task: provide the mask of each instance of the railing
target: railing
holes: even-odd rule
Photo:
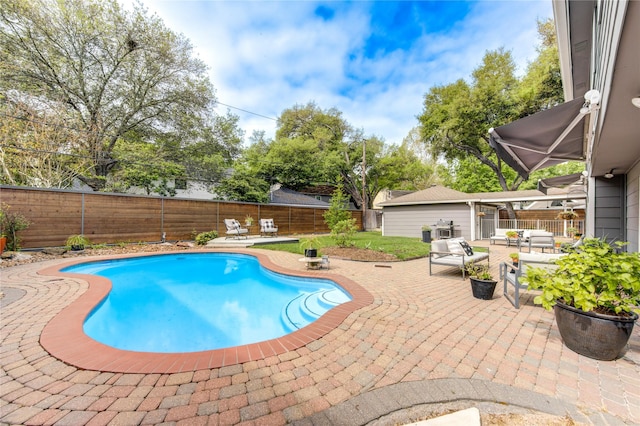
[[[498,228],[524,230],[541,229],[549,232],[553,232],[554,236],[561,237],[569,237],[571,228],[575,229],[574,234],[584,234],[584,220],[554,220],[532,219],[498,219]],[[494,233],[494,219],[485,219],[481,220],[482,238],[484,239],[489,237]]]

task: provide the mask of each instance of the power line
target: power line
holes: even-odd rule
[[[270,117],[257,113],[233,106],[217,101],[216,102],[216,103],[224,106],[238,110],[243,112],[261,117],[267,119],[272,120],[277,122],[278,121],[276,118]]]

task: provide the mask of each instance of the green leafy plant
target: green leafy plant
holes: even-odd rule
[[[422,231],[432,231],[432,228],[428,225],[422,225]]]
[[[514,230],[508,230],[510,231],[506,231],[505,234],[507,238],[517,238],[518,236],[518,232]]]
[[[246,215],[245,218],[245,224],[251,226],[253,224],[254,220],[252,216],[250,215]]]
[[[7,240],[6,248],[10,251],[16,251],[20,250],[20,245],[21,239],[18,235],[19,232],[28,228],[31,223],[28,219],[21,214],[10,210],[10,206],[3,202],[0,206],[0,235],[5,236]]]
[[[301,238],[299,244],[300,251],[304,254],[306,250],[317,249],[318,249],[320,245],[320,241],[318,237],[314,235],[305,238]]]
[[[510,253],[509,256],[511,259],[513,263],[518,262],[519,258],[519,253],[515,252],[514,253]]]
[[[340,221],[333,226],[331,233],[331,235],[334,239],[336,243],[339,247],[351,247],[355,245],[355,242],[353,241],[353,237],[356,232],[356,219],[353,218]]]
[[[464,266],[465,270],[471,279],[472,278],[483,280],[487,280],[492,281],[493,277],[489,270],[488,265],[484,264],[478,264],[471,262]]]
[[[76,250],[80,250],[84,249],[84,247],[90,244],[90,240],[85,236],[83,234],[79,234],[77,235],[72,235],[67,238],[66,242],[66,246]]]
[[[199,234],[195,237],[195,241],[197,245],[206,245],[209,241],[214,239],[218,237],[218,232],[214,230],[211,231],[203,232]]]
[[[323,215],[325,222],[329,228],[332,232],[334,228],[339,222],[353,218],[351,214],[348,210],[349,200],[346,194],[344,193],[342,184],[339,184],[335,191],[332,194],[329,210],[326,211]]]
[[[542,294],[535,298],[534,302],[549,310],[559,301],[586,312],[592,311],[603,314],[618,315],[634,311],[639,313],[640,299],[640,254],[627,252],[620,250],[626,243],[617,242],[613,247],[604,240],[594,238],[586,238],[582,246],[568,249],[568,253],[556,261],[557,269],[530,268],[523,280],[530,288],[542,290]]]

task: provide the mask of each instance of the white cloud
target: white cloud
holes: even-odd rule
[[[389,143],[399,143],[417,123],[416,117],[422,111],[422,98],[431,86],[451,83],[459,78],[468,79],[472,70],[479,65],[485,52],[502,47],[511,51],[521,73],[534,57],[537,40],[536,19],[551,17],[551,1],[483,1],[472,4],[470,13],[458,20],[446,31],[424,34],[413,42],[408,50],[396,50],[370,58],[365,57],[363,49],[371,31],[371,13],[373,2],[331,2],[323,4],[334,12],[330,19],[323,19],[313,13],[319,4],[308,1],[280,1],[270,2],[145,0],[146,6],[161,17],[169,28],[187,35],[198,54],[210,67],[210,76],[220,102],[275,118],[285,109],[312,101],[325,110],[336,106],[353,126],[382,137]],[[240,118],[240,125],[249,137],[254,129],[263,130],[271,137],[275,134],[275,122],[232,109]],[[431,25],[431,16],[423,19]],[[220,106],[218,110],[224,113],[226,107]]]

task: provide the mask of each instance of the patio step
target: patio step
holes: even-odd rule
[[[301,294],[289,302],[282,311],[281,320],[285,328],[290,331],[294,331],[303,327],[314,321],[332,308],[336,306],[349,301],[351,299],[345,293],[338,289],[333,289],[329,290],[322,290],[311,293]]]

